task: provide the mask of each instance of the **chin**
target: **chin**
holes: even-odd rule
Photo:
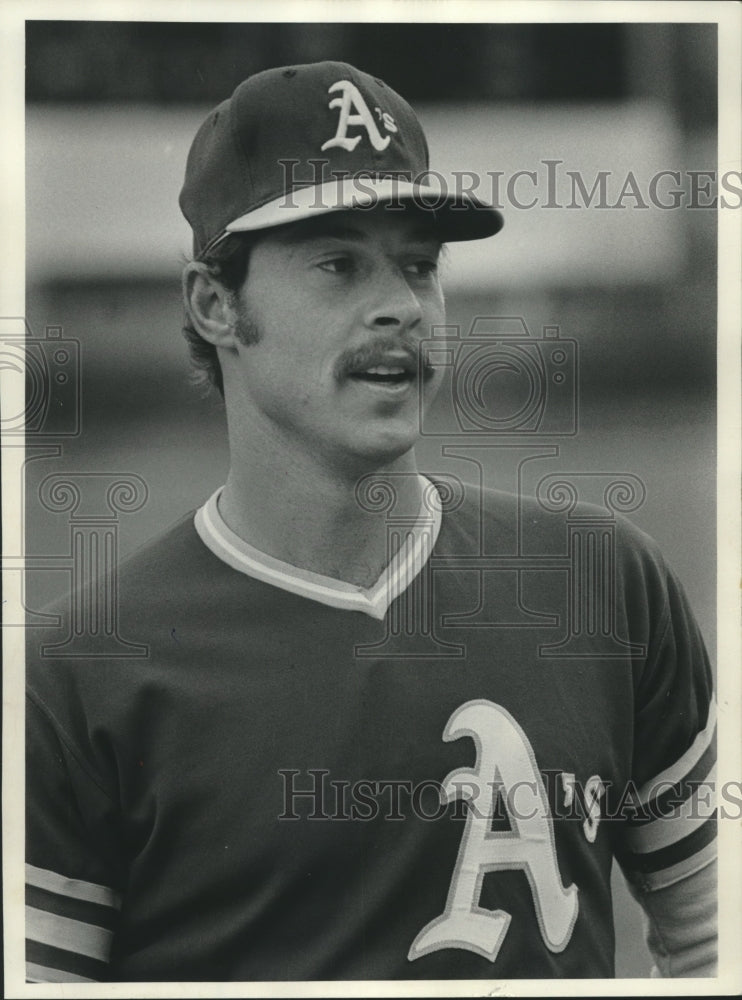
[[[391,465],[412,452],[419,437],[417,433],[408,433],[403,435],[398,434],[378,435],[369,436],[366,440],[355,442],[353,447],[346,452],[346,456],[354,467],[361,467],[365,472]]]

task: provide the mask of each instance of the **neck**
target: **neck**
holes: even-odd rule
[[[410,520],[418,515],[422,500],[422,490],[412,450],[390,463],[370,469],[363,466],[342,471],[319,464],[314,456],[300,455],[288,464],[277,463],[275,453],[262,456],[259,451],[251,451],[249,464],[234,461],[219,502],[220,514],[233,532],[259,550],[294,566],[360,586],[369,587],[376,582],[394,552],[389,545],[388,514],[393,502],[394,516]]]

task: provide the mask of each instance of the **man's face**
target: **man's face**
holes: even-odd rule
[[[431,335],[431,327],[444,321],[444,305],[437,270],[440,247],[429,214],[418,211],[392,211],[379,207],[371,211],[344,211],[268,231],[252,249],[246,281],[236,295],[235,306],[244,343],[239,344],[226,389],[233,416],[231,432],[263,435],[279,449],[285,446],[345,469],[384,464],[408,452],[418,437],[421,405],[428,405],[440,383],[440,374],[428,369],[421,380],[418,374],[419,341]]]

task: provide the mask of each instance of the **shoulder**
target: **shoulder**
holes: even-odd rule
[[[210,578],[221,570],[219,562],[201,542],[193,524],[193,513],[189,513],[128,557],[97,577],[86,575],[86,565],[76,569],[76,586],[44,610],[49,624],[28,628],[26,634],[26,677],[31,692],[66,686],[75,678],[88,678],[91,683],[111,683],[114,677],[132,672],[138,662],[146,663],[153,643],[157,643],[163,622],[169,622],[177,609],[197,607]]]
[[[116,569],[119,580],[129,586],[133,584],[149,586],[164,578],[176,577],[185,569],[208,563],[208,551],[200,540],[194,526],[195,511],[191,511],[182,517],[166,530],[148,541],[127,558],[121,561]]]
[[[618,549],[626,558],[633,556],[664,568],[664,561],[657,543],[648,535],[615,510],[598,505],[572,501],[568,494],[537,497],[525,494],[516,494],[462,482],[454,477],[429,476],[439,496],[443,514],[442,523],[447,532],[476,536],[484,529],[499,531],[501,540],[505,546],[517,538],[525,546],[535,552],[542,549],[545,554],[564,549],[570,535],[605,532],[614,539]]]
[[[113,568],[103,584],[111,589],[122,613],[144,623],[154,614],[160,618],[184,605],[201,600],[210,587],[216,586],[221,577],[233,577],[232,571],[207,548],[199,536],[194,524],[195,511],[190,511],[167,529],[147,542]]]
[[[439,555],[455,554],[476,555],[493,558],[507,557],[510,569],[532,572],[541,570],[577,570],[579,561],[590,560],[610,571],[618,588],[624,591],[629,602],[657,621],[667,600],[667,591],[679,585],[655,541],[621,514],[606,506],[577,502],[567,493],[538,497],[485,488],[444,477],[430,477],[441,499],[442,521],[437,550]]]

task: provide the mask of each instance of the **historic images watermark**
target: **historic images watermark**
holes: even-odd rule
[[[718,786],[712,779],[675,782],[661,780],[641,790],[631,780],[619,788],[596,775],[582,782],[572,774],[556,769],[546,769],[538,772],[547,794],[547,803],[540,797],[537,779],[523,779],[507,784],[500,780],[477,782],[463,779],[441,782],[434,779],[367,778],[351,780],[332,775],[330,769],[318,768],[281,768],[277,773],[281,782],[283,807],[277,819],[287,821],[402,821],[406,819],[429,821],[465,819],[470,812],[477,818],[491,818],[493,822],[528,821],[539,815],[561,820],[596,822],[606,820],[645,823],[657,820],[673,821],[682,807],[684,821],[710,818],[718,810],[719,818],[739,821],[742,817],[742,781],[728,781]]]
[[[541,159],[530,167],[513,171],[453,171],[447,176],[435,170],[427,170],[414,175],[401,171],[378,174],[345,172],[331,169],[328,159],[310,159],[311,173],[299,174],[300,161],[290,158],[278,160],[283,172],[285,195],[279,206],[294,210],[301,205],[312,211],[341,205],[360,210],[377,207],[378,183],[385,183],[385,206],[390,209],[402,209],[410,200],[427,210],[436,210],[453,197],[460,203],[470,198],[498,209],[543,210],[616,210],[739,209],[742,205],[742,172],[738,170],[688,169],[667,168],[647,174],[639,170],[597,170],[590,174],[581,169],[573,169],[562,159]],[[451,210],[466,210],[462,203]]]
[[[30,438],[31,448],[34,439],[78,437],[81,429],[81,365],[79,340],[65,336],[62,326],[46,325],[42,336],[37,336],[23,317],[0,317],[0,366],[7,381],[0,429],[4,438]],[[11,380],[19,379],[18,391],[11,391]]]
[[[148,486],[139,475],[127,472],[52,472],[42,479],[33,498],[46,513],[67,515],[68,548],[66,552],[29,552],[25,529],[28,515],[26,485],[30,463],[61,459],[65,442],[82,434],[82,348],[77,338],[67,336],[60,325],[47,325],[39,337],[23,317],[1,317],[0,322],[0,363],[6,384],[0,429],[3,437],[3,457],[14,473],[6,480],[17,485],[17,507],[22,513],[22,526],[17,547],[4,546],[1,563],[7,581],[18,585],[7,587],[2,617],[4,627],[36,626],[46,638],[40,642],[40,655],[59,657],[146,657],[148,647],[124,639],[119,628],[117,575],[120,516],[138,512],[148,501]],[[27,576],[31,572],[46,573],[62,570],[69,578],[69,616],[32,609],[26,599]]]

